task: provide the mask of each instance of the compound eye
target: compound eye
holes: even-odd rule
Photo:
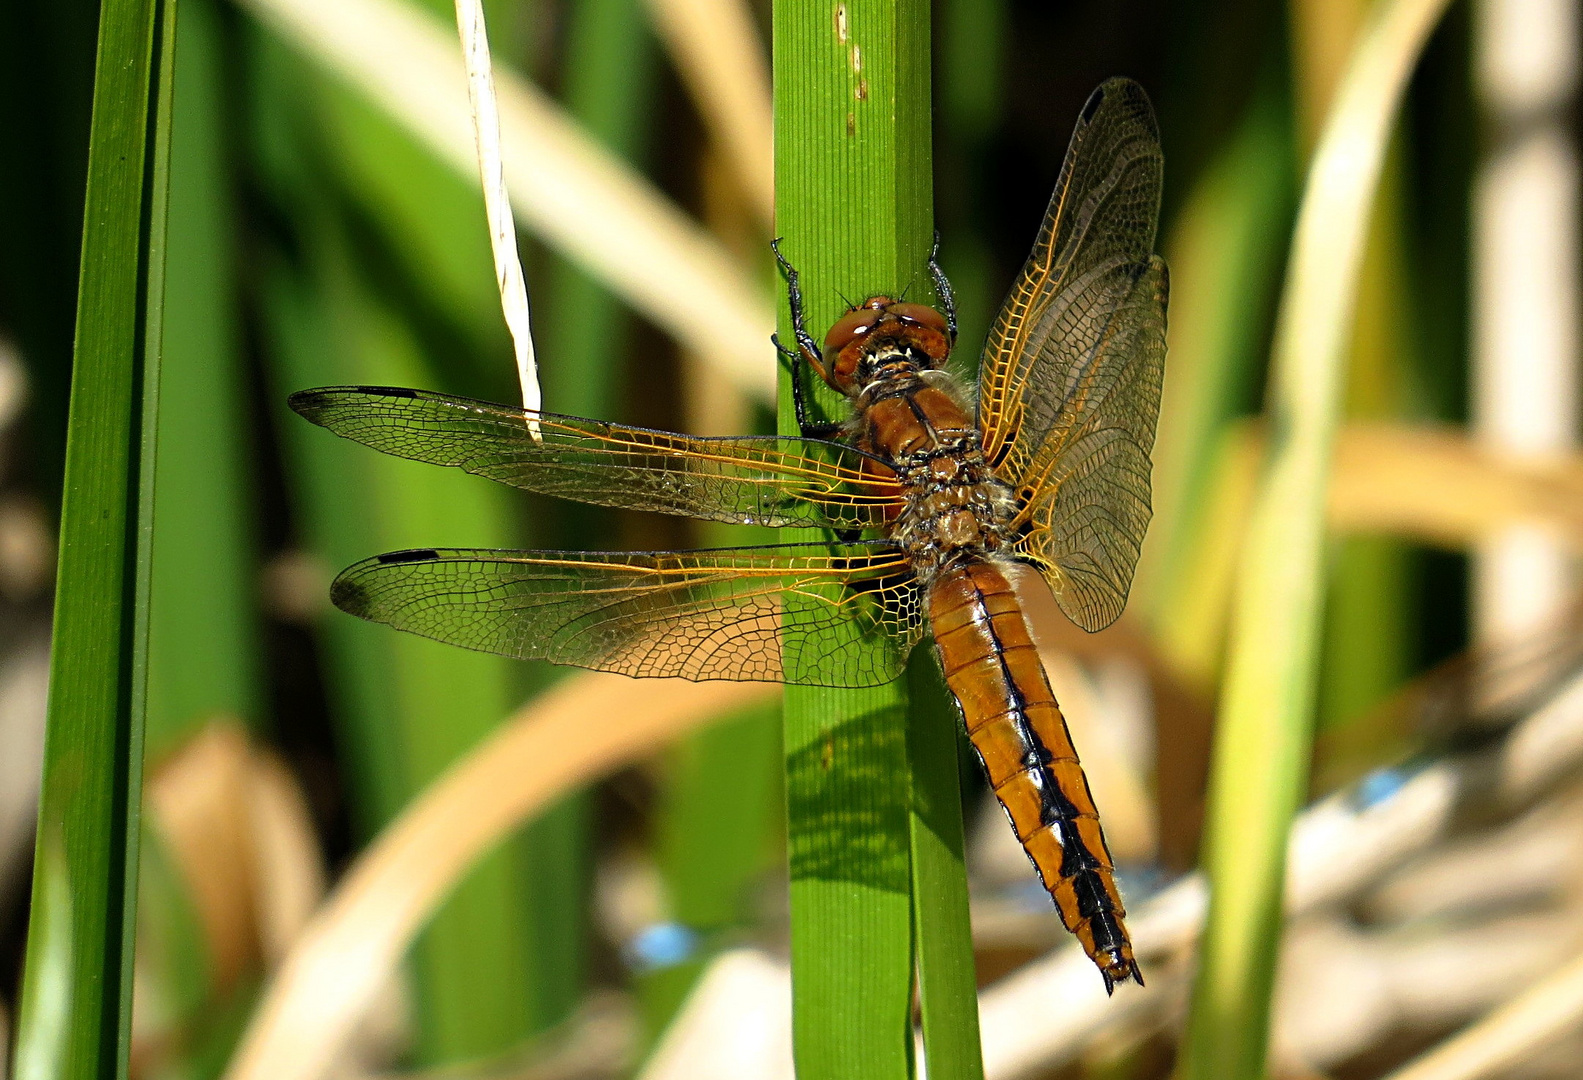
[[[882,317],[883,312],[864,307],[847,313],[833,325],[827,334],[824,344],[826,357],[837,355],[850,344],[866,335]]]
[[[941,313],[929,305],[909,303],[894,303],[888,309],[889,313],[906,322],[918,325],[945,335],[949,333],[947,321]]]

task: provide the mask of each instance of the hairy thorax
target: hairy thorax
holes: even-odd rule
[[[905,492],[905,501],[890,533],[908,554],[920,578],[926,583],[942,569],[966,557],[985,557],[1003,553],[1010,545],[1014,498],[1009,487],[993,477],[982,453],[981,436],[951,378],[942,371],[921,369],[904,351],[876,358],[875,375],[855,398],[855,443],[891,464]]]

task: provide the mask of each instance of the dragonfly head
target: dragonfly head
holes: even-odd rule
[[[951,339],[946,319],[939,311],[927,305],[900,301],[884,295],[872,297],[846,314],[831,327],[824,341],[823,357],[826,381],[836,389],[848,394],[865,381],[862,376],[865,362],[883,352],[911,351],[922,367],[934,368],[943,364],[951,349]]]

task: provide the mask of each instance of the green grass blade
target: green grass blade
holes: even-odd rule
[[[907,767],[905,737],[906,701],[902,687],[894,685],[874,690],[835,693],[788,687],[785,711],[794,1057],[799,1074],[842,1080],[903,1080],[909,1075],[912,970]]]
[[[900,680],[878,689],[841,691],[788,686],[784,712],[791,898],[794,1054],[799,1075],[827,1080],[901,1080],[909,1074],[912,966],[905,686]],[[929,7],[920,0],[897,0],[827,7],[777,0],[773,6],[777,221],[786,254],[802,273],[810,326],[819,334],[846,308],[842,295],[856,300],[876,293],[927,292],[926,260],[931,240]],[[782,382],[781,430],[795,431],[787,383]],[[784,309],[779,332],[792,341]]]
[[[1323,734],[1362,717],[1408,676],[1412,662],[1411,552],[1401,541],[1383,537],[1346,537],[1334,546],[1327,577],[1316,729]],[[1423,417],[1422,396],[1416,392],[1420,365],[1415,354],[1417,312],[1411,303],[1405,141],[1399,134],[1388,147],[1371,212],[1357,289],[1358,293],[1344,395],[1344,414],[1350,419],[1417,419]],[[1315,71],[1322,65],[1314,57],[1298,56],[1296,91],[1302,113],[1318,113],[1313,99],[1325,91]],[[1323,0],[1308,0],[1315,13],[1296,17],[1309,25],[1335,15]],[[1309,35],[1297,34],[1293,46],[1301,53],[1322,51]]]
[[[1211,684],[1223,636],[1205,626],[1187,597],[1199,586],[1217,463],[1228,425],[1255,407],[1273,295],[1290,221],[1293,182],[1287,99],[1273,77],[1264,78],[1239,126],[1193,186],[1165,246],[1174,277],[1169,325],[1169,369],[1163,395],[1154,473],[1154,514],[1134,596],[1175,668]]]
[[[178,19],[167,261],[168,291],[181,299],[165,316],[155,515],[161,541],[152,584],[147,751],[154,763],[202,724],[222,716],[249,724],[259,721],[254,614],[256,568],[253,556],[246,409],[239,344],[236,338],[231,209],[222,151],[225,146],[218,13],[212,0],[184,0]]]
[[[1183,1074],[1191,1080],[1248,1080],[1263,1075],[1289,826],[1306,788],[1320,635],[1324,508],[1330,452],[1340,411],[1345,360],[1371,204],[1395,111],[1419,51],[1447,0],[1390,0],[1375,12],[1340,89],[1312,167],[1297,226],[1275,346],[1270,455],[1242,556],[1228,678],[1215,739],[1206,858],[1212,897],[1183,1055]]]
[[[546,810],[525,830],[526,857],[534,872],[528,877],[524,909],[541,1021],[549,1024],[566,1018],[578,1004],[585,988],[592,807],[586,793],[578,791]],[[629,160],[642,149],[657,70],[654,45],[641,3],[636,0],[585,0],[569,9],[565,58],[565,107],[606,148]],[[547,409],[579,415],[611,418],[617,413],[630,326],[628,314],[612,292],[562,258],[550,262],[549,290],[536,287],[547,278],[528,271],[537,318],[536,333]],[[563,503],[533,542],[555,547],[582,548],[610,546],[608,513]]]
[[[752,887],[781,855],[780,821],[783,797],[780,709],[778,702],[686,736],[667,752],[663,783],[656,812],[657,856],[664,887],[666,918],[686,930],[691,948],[682,956],[644,958],[654,966],[640,973],[637,984],[646,1038],[659,1038],[718,949],[737,943],[753,922]],[[569,35],[566,106],[604,144],[636,163],[659,149],[648,145],[653,135],[637,126],[647,118],[650,130],[665,122],[650,101],[659,88],[654,14],[635,0],[605,0],[579,8],[580,24]],[[604,416],[615,406],[611,350],[593,347],[603,336],[625,345],[628,318],[614,295],[562,259],[551,282],[545,343],[566,342],[561,371],[546,371],[551,392],[562,386],[575,413],[577,401],[588,401],[586,415]],[[693,537],[703,547],[761,543],[773,535],[760,528],[701,522],[693,525]],[[701,396],[720,393],[706,374],[700,380],[684,379],[684,391]],[[616,334],[590,334],[605,325],[614,326]],[[637,357],[640,380],[649,360]],[[687,357],[682,365],[697,367],[697,357]]]
[[[333,610],[324,614],[323,631],[335,713],[351,764],[361,826],[369,833],[389,819],[451,761],[507,715],[515,696],[516,673],[505,662],[363,624]],[[499,1052],[535,1030],[538,1004],[529,971],[520,906],[528,875],[512,845],[475,868],[433,920],[415,949],[421,1060],[439,1062]],[[470,485],[437,469],[408,469],[339,441],[316,439],[318,430],[292,430],[281,417],[313,549],[334,569],[369,553],[433,541],[435,527],[497,547],[510,542],[495,491]],[[362,291],[332,255],[322,275],[288,293],[288,284],[277,280],[270,318],[278,335],[276,397],[283,403],[286,389],[325,382],[422,383],[416,352],[395,316]]]
[[[710,727],[710,739],[694,737],[679,744],[670,756],[658,842],[672,916],[684,924],[706,933],[743,924],[747,918],[747,886],[755,875],[766,869],[769,831],[777,824],[779,785],[779,759],[778,707],[757,709]]]
[[[564,103],[568,112],[608,149],[630,161],[642,154],[648,138],[647,118],[657,90],[658,57],[644,6],[639,0],[584,0],[569,10]],[[620,401],[621,363],[625,355],[631,320],[620,301],[604,285],[563,258],[553,261],[538,334],[541,344],[548,409],[580,416],[614,417]]]
[[[32,911],[18,1036],[18,1075],[26,1080],[108,1080],[125,1075],[129,1038],[152,534],[152,490],[163,292],[174,9],[159,0],[107,0],[101,11],[52,647],[50,693]]]
[[[167,292],[175,298],[164,318],[154,515],[160,546],[151,584],[145,759],[153,769],[207,724],[219,721],[255,725],[261,720],[258,682],[252,506],[242,368],[235,328],[237,310],[230,179],[223,156],[223,81],[219,17],[214,0],[183,0],[177,16],[166,259]],[[163,1019],[173,1048],[168,1055],[200,1079],[217,1071],[203,1061],[227,1050],[235,1035],[236,1014],[251,1001],[252,983],[233,984],[217,963],[186,881],[163,848],[160,832],[145,825],[140,843],[137,1012]]]
[[[363,93],[332,78],[316,78],[313,91],[326,159],[389,255],[389,272],[381,286],[388,293],[400,293],[417,318],[462,339],[466,347],[451,354],[469,365],[469,389],[478,396],[511,401],[519,394],[513,363],[498,359],[512,349],[504,324],[487,231],[478,225],[485,213],[476,166],[459,173]],[[501,31],[514,23],[494,2],[484,4],[498,61],[510,62]],[[453,0],[416,0],[448,29],[447,44],[456,48]]]
[[[913,799],[910,821],[915,926],[924,1047],[929,1076],[935,1080],[983,1080],[983,1061],[979,1035],[976,977],[965,860],[958,753],[960,720],[931,648],[916,649],[908,673],[912,707],[908,730]]]
[[[989,180],[997,171],[995,136],[1005,108],[1004,73],[1009,16],[1007,0],[942,0],[934,6],[940,31],[936,44],[937,83],[934,88],[940,121],[935,156],[937,226],[943,238],[941,261],[956,294],[959,310],[959,331],[954,358],[959,369],[971,372],[981,353],[990,322],[1001,298],[995,291],[1004,287],[990,242],[999,197]]]
[[[462,175],[438,160],[424,144],[359,93],[330,79],[313,76],[313,99],[325,158],[339,185],[353,202],[371,240],[389,253],[381,287],[389,295],[400,295],[416,321],[462,342],[451,354],[464,365],[469,387],[477,396],[509,401],[519,394],[513,363],[498,358],[510,355],[511,344],[503,322],[487,232],[477,226],[486,214],[476,175]]]

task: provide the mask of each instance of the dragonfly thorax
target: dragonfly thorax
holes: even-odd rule
[[[895,524],[892,537],[907,551],[916,573],[926,584],[942,569],[965,557],[980,558],[1008,553],[1013,539],[1010,522],[1014,514],[1014,498],[1009,488],[989,474],[975,434],[967,439],[946,441],[929,451],[916,453],[896,462],[896,469],[906,495],[906,503]]]
[[[927,582],[942,568],[963,556],[1003,555],[1011,546],[1015,499],[1011,488],[994,476],[982,452],[982,435],[963,404],[960,392],[946,373],[922,368],[900,354],[881,359],[881,376],[867,385],[855,401],[854,434],[857,445],[890,464],[903,488],[903,505],[893,524],[890,536],[904,548],[920,578]]]

